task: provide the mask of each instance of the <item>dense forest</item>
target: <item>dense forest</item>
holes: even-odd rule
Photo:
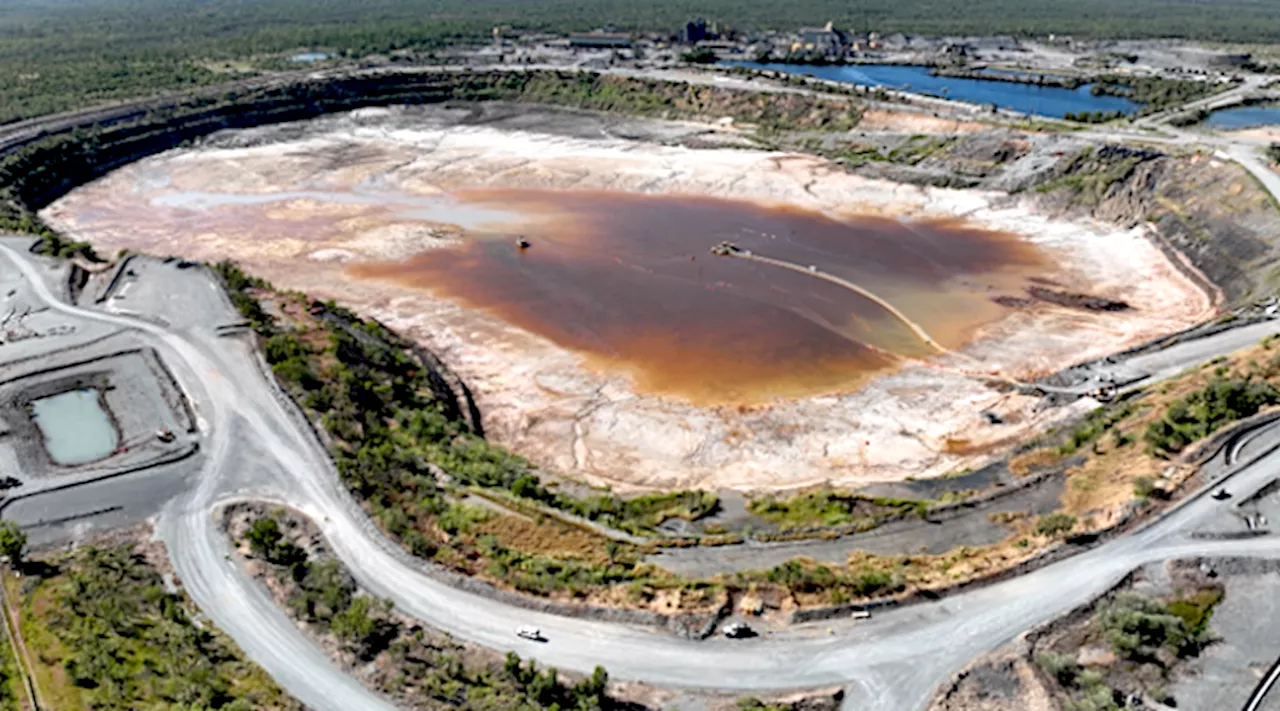
[[[225,80],[249,58],[260,58],[297,48],[320,47],[358,56],[404,49],[430,51],[452,42],[482,40],[496,23],[527,29],[569,31],[608,26],[624,30],[672,31],[689,17],[700,16],[744,30],[794,27],[831,20],[841,26],[890,32],[1044,35],[1051,32],[1100,37],[1188,37],[1207,40],[1280,41],[1280,16],[1271,0],[1132,0],[1080,0],[1070,3],[1041,0],[798,0],[788,3],[744,2],[737,0],[656,0],[644,4],[619,0],[309,0],[8,0],[0,4],[0,123],[100,101]]]

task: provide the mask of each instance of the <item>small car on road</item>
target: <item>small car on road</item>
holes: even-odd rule
[[[527,625],[521,625],[516,630],[517,636],[526,639],[539,642],[546,641],[539,628]]]

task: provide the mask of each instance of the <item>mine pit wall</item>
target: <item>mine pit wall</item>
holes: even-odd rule
[[[1187,179],[1186,171],[1195,170],[1188,160],[1153,150],[1106,145],[1086,157],[1066,158],[1047,179],[1027,191],[1038,208],[1053,214],[1080,215],[1126,227],[1147,223],[1151,240],[1184,275],[1213,298],[1216,306],[1236,305],[1259,296],[1266,287],[1260,274],[1265,264],[1280,256],[1280,242],[1271,237],[1275,225],[1263,215],[1239,215],[1212,211],[1203,207],[1203,185],[1199,189]],[[1054,184],[1077,182],[1078,187],[1054,188]],[[1211,188],[1227,194],[1227,186],[1214,183]],[[1253,181],[1243,170],[1238,171],[1241,182]],[[1102,176],[1100,180],[1090,181],[1089,175]]]
[[[464,101],[513,100],[580,105],[582,87],[596,76],[586,72],[522,71],[382,71],[342,72],[243,82],[203,90],[183,97],[149,100],[35,120],[0,128],[0,224],[5,216],[33,218],[35,213],[73,189],[124,165],[223,130],[305,120],[331,113],[376,106]],[[1191,279],[1211,294],[1222,293],[1227,304],[1237,304],[1261,293],[1264,265],[1280,255],[1270,236],[1280,224],[1266,225],[1203,209],[1174,210],[1204,192],[1183,182],[1186,160],[1154,151],[1106,145],[1089,155],[1063,158],[1053,172],[1019,188],[1039,207],[1051,212],[1080,214],[1128,227],[1153,219],[1153,240]],[[713,114],[755,110],[751,91],[688,85],[676,82],[607,77],[628,91],[660,97],[661,114],[682,114],[680,107],[714,105]],[[785,114],[803,116],[807,101],[813,113],[831,112],[835,100],[787,95]],[[1080,187],[1078,179],[1117,168],[1122,172]],[[1077,179],[1077,190],[1052,187],[1051,183]],[[651,106],[635,109],[636,113],[654,114]],[[565,92],[547,91],[547,85],[561,86]]]

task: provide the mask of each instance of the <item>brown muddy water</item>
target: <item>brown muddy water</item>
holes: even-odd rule
[[[980,230],[955,222],[917,222],[870,216],[840,219],[820,212],[705,197],[527,189],[462,190],[452,195],[461,207],[508,215],[501,224],[477,225],[458,246],[432,250],[398,263],[352,265],[348,273],[357,278],[387,280],[429,292],[490,314],[583,355],[594,368],[626,370],[641,391],[680,396],[698,404],[744,404],[851,389],[874,374],[896,366],[903,357],[927,357],[936,353],[884,307],[821,274],[852,282],[886,300],[948,348],[960,347],[1003,312],[990,297],[1023,290],[1028,278],[1052,273],[1047,255],[1016,235]],[[799,271],[709,252],[720,241],[800,267]],[[515,243],[521,235],[532,245],[523,251]]]

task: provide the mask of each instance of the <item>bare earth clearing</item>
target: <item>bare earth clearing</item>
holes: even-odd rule
[[[972,464],[996,447],[1069,412],[1033,412],[1034,398],[999,394],[973,373],[992,370],[1014,378],[1050,371],[1187,326],[1213,315],[1213,304],[1136,230],[1050,219],[1001,194],[914,187],[852,176],[821,158],[744,148],[690,149],[679,142],[741,144],[732,131],[709,137],[705,127],[634,122],[612,124],[587,116],[532,109],[502,122],[468,125],[465,112],[434,108],[376,110],[217,137],[203,146],[141,161],[71,194],[44,212],[51,225],[108,253],[128,249],[207,260],[231,257],[278,286],[340,301],[417,339],[448,362],[475,390],[489,438],[560,472],[619,487],[776,489],[826,482],[847,485],[944,474]],[[1032,242],[1052,265],[1036,276],[1077,292],[1125,302],[1129,311],[1104,313],[1046,305],[995,311],[962,338],[959,354],[937,355],[924,364],[910,360],[858,388],[743,405],[697,406],[681,398],[641,391],[625,370],[606,368],[545,338],[424,290],[352,275],[349,265],[395,261],[465,238],[457,225],[483,225],[494,217],[448,201],[446,192],[478,188],[585,189],[723,197],[818,210],[837,218],[870,215],[917,219],[962,219],[968,226],[1014,233]],[[982,411],[996,410],[1008,424],[986,425]],[[910,305],[923,319],[930,307],[928,303]]]

